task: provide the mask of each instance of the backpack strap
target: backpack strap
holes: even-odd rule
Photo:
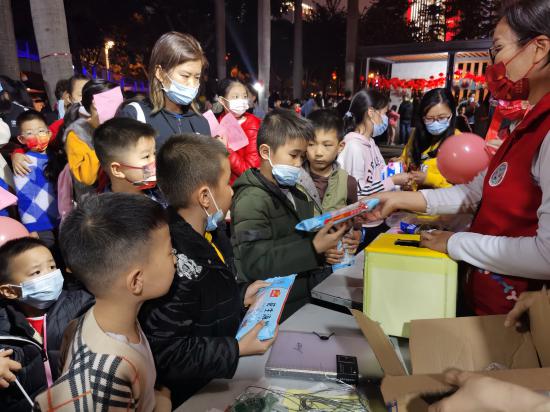
[[[138,102],[133,102],[129,104],[128,105],[128,106],[132,106],[136,111],[136,120],[140,121],[142,123],[146,123],[146,119],[145,114],[141,106]]]

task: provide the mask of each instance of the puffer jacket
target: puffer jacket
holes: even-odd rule
[[[0,349],[13,349],[14,353],[10,358],[22,364],[22,369],[15,374],[17,378],[32,399],[47,388],[47,382],[44,361],[48,360],[54,381],[59,377],[62,366],[60,362],[61,352],[61,343],[65,329],[70,322],[84,313],[94,304],[93,296],[84,290],[78,288],[69,290],[63,290],[57,301],[47,310],[45,323],[46,329],[46,351],[38,333],[32,328],[22,312],[14,305],[4,300],[0,303]],[[30,411],[29,404],[15,384],[11,384],[8,389],[0,389],[0,412]]]
[[[269,181],[256,169],[249,169],[233,184],[234,194],[231,212],[232,223],[231,227],[235,258],[235,264],[240,277],[249,281],[266,279],[275,276],[298,274],[287,300],[282,317],[283,321],[310,300],[311,274],[323,265],[324,258],[316,253],[312,241],[315,234],[297,231],[294,226],[302,220],[313,217],[313,204],[308,200],[306,195],[294,187],[289,188],[295,207],[279,186]]]
[[[243,303],[246,289],[249,285],[244,282],[237,282],[234,271],[224,263],[214,248],[207,239],[198,233],[172,208],[168,208],[172,243],[177,252],[177,271],[168,294],[163,297],[145,303],[140,312],[139,318],[141,326],[149,341],[155,361],[159,383],[169,388],[172,394],[172,404],[176,407],[196,392],[210,380],[216,378],[232,378],[238,365],[239,355],[238,343],[235,337],[245,310]]]

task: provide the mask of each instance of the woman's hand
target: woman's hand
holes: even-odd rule
[[[12,156],[12,165],[14,173],[19,176],[25,176],[29,174],[31,170],[27,164],[33,163],[29,157],[22,153],[14,153]]]
[[[263,281],[258,280],[254,282],[248,286],[245,293],[244,302],[243,302],[245,307],[248,307],[255,303],[258,291],[262,288],[266,287],[270,285],[270,283]]]
[[[429,231],[421,232],[421,247],[427,248],[443,253],[448,254],[447,244],[448,246],[448,241],[453,234],[454,236],[454,232],[440,231],[436,230],[434,231]]]

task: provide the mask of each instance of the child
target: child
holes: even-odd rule
[[[113,118],[104,123],[95,130],[93,138],[93,144],[102,169],[108,176],[110,183],[106,189],[107,191],[139,194],[143,193],[154,200],[163,203],[159,192],[156,188],[155,137],[155,130],[149,125],[130,118]]]
[[[343,122],[333,110],[321,109],[311,113],[308,118],[313,125],[315,132],[315,138],[307,143],[307,159],[300,174],[297,187],[307,195],[314,204],[314,214],[317,215],[342,208],[358,201],[357,190],[357,181],[338,165],[336,158],[343,149]],[[332,265],[340,262],[344,254],[343,249],[339,250],[332,250],[326,253],[327,263]],[[358,245],[351,239],[360,239],[359,225],[357,232],[345,238],[348,250],[352,250]]]
[[[37,398],[41,410],[57,410],[66,411],[123,409],[141,411],[170,410],[169,400],[154,391],[156,376],[154,361],[149,346],[137,320],[137,314],[144,301],[164,295],[168,290],[173,279],[175,263],[165,214],[162,206],[145,196],[120,193],[108,193],[102,195],[86,197],[65,219],[60,232],[60,244],[67,266],[96,298],[96,305],[69,326],[66,336],[70,344],[64,348],[67,356],[64,363],[63,373],[53,386]]]
[[[70,321],[78,317],[93,305],[93,297],[81,288],[62,289],[64,279],[53,258],[52,254],[41,240],[29,237],[25,237],[6,242],[0,249],[0,349],[6,351],[0,353],[0,379],[0,411],[18,411],[31,409],[23,394],[14,382],[15,376],[32,399],[51,385],[58,378],[61,367],[60,352],[63,333]]]
[[[26,175],[14,175],[14,181],[16,194],[18,198],[18,206],[21,220],[29,232],[35,232],[51,249],[55,243],[54,230],[58,227],[59,219],[55,183],[46,178],[45,172],[49,159],[46,150],[50,142],[51,132],[48,128],[44,117],[39,113],[33,110],[29,110],[22,113],[17,119],[19,134],[18,139],[21,144],[25,145],[27,150],[26,155],[30,161],[27,165],[31,172]]]
[[[296,224],[305,219],[313,217],[313,206],[305,194],[295,188],[305,155],[308,142],[314,139],[314,129],[310,123],[289,110],[275,109],[266,116],[258,134],[258,151],[261,158],[260,169],[248,169],[234,184],[235,195],[231,211],[232,223],[232,238],[234,246],[236,266],[240,275],[250,280],[261,279],[276,275],[298,274],[290,293],[283,314],[283,320],[309,301],[311,287],[309,279],[312,272],[324,264],[323,253],[335,247],[348,229],[347,225],[341,225],[337,231],[329,234],[330,227],[325,227],[316,234],[312,234],[295,230]]]
[[[257,338],[261,323],[239,341],[235,339],[245,308],[253,303],[257,290],[268,285],[264,282],[256,282],[251,285],[243,282],[236,282],[236,275],[228,264],[224,255],[213,241],[212,233],[222,221],[230,206],[233,192],[229,184],[231,172],[227,149],[221,143],[200,135],[181,135],[170,138],[161,148],[157,156],[158,168],[158,182],[169,203],[170,232],[177,255],[177,273],[169,293],[165,297],[146,303],[140,313],[140,319],[154,353],[161,383],[171,389],[173,405],[178,405],[213,378],[231,378],[235,372],[240,356],[264,353],[274,340],[260,342]]]

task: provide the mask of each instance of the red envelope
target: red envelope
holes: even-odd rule
[[[1,210],[10,206],[16,203],[17,203],[17,197],[8,191],[1,187],[0,188],[0,210]]]
[[[236,151],[248,145],[249,141],[241,126],[234,116],[230,114],[226,114],[220,122],[220,126],[224,134],[227,139],[229,149]]]
[[[116,87],[108,91],[96,94],[93,97],[94,104],[98,113],[99,121],[101,124],[110,119],[114,117],[118,108],[123,101],[123,96],[120,87]]]

